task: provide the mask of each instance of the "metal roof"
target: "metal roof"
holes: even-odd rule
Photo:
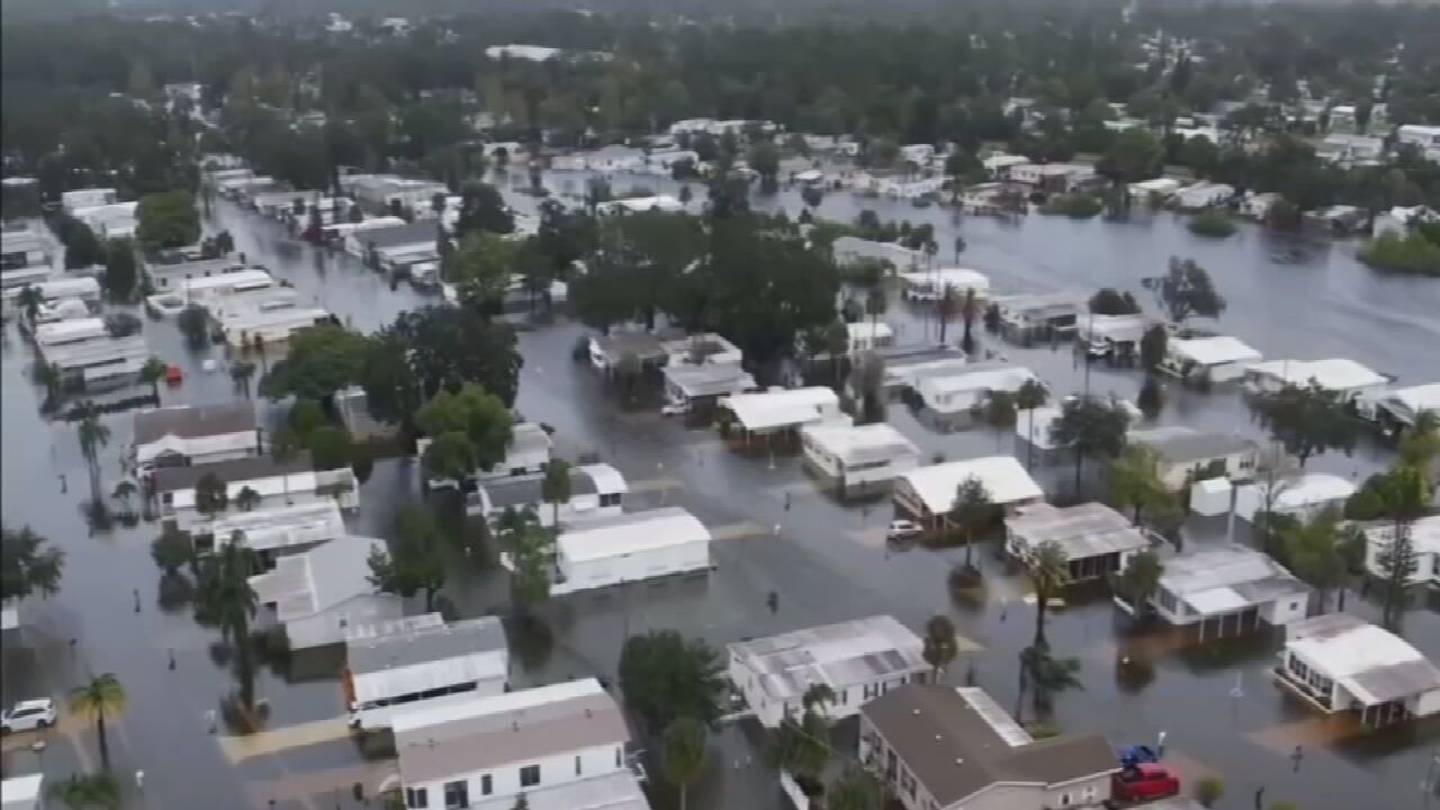
[[[958,688],[929,684],[908,684],[865,704],[860,710],[939,805],[952,807],[995,783],[1028,785],[1040,788],[1118,771],[1119,764],[1107,740],[1099,734],[1063,735],[1035,742],[989,695],[979,688]]]
[[[419,623],[398,625],[395,632],[376,635],[346,635],[347,665],[352,677],[355,701],[359,703],[471,682],[504,680],[508,673],[508,642],[499,617],[487,616],[448,624]]]
[[[1349,692],[1368,706],[1440,689],[1440,670],[1410,644],[1392,633],[1349,614],[1336,613],[1313,617],[1288,625],[1286,632],[1286,649],[1300,656],[1310,666],[1338,682]]]
[[[156,491],[162,493],[194,488],[200,479],[207,475],[213,475],[226,484],[312,471],[312,464],[308,451],[301,451],[286,462],[278,462],[267,455],[201,465],[180,467],[163,467],[156,470],[153,479]]]
[[[629,555],[671,546],[711,540],[711,533],[695,516],[682,507],[672,506],[587,521],[561,533],[556,542],[558,555],[568,563]]]
[[[335,539],[304,552],[279,558],[274,570],[248,578],[260,604],[276,604],[277,618],[283,623],[312,616],[355,597],[376,592],[369,580],[371,573],[368,561],[373,551],[387,549],[384,541],[373,538],[350,536]]]
[[[831,388],[822,385],[790,389],[784,389],[734,395],[721,399],[720,405],[730,410],[742,427],[749,431],[764,431],[798,426],[841,417],[838,398]]]
[[[807,426],[802,429],[802,435],[825,451],[841,459],[847,464],[865,463],[871,461],[891,460],[907,455],[918,457],[920,452],[917,446],[891,425],[883,422],[865,425],[824,424]]]
[[[652,810],[650,805],[634,774],[627,767],[604,774],[562,783],[547,787],[541,786],[525,791],[525,799],[530,810]],[[469,807],[473,810],[512,810],[516,801],[514,796],[507,795],[478,800],[472,796]]]
[[[247,401],[237,400],[227,403],[211,405],[168,407],[143,411],[134,415],[134,440],[136,444],[148,444],[168,435],[187,438],[210,436],[256,430],[258,423],[253,404]]]
[[[1001,505],[1044,497],[1043,491],[1020,463],[1013,456],[990,456],[950,462],[922,467],[902,473],[898,478],[909,486],[932,514],[946,514],[952,510],[957,489],[961,483],[972,476],[977,478],[984,484],[992,502]]]
[[[1160,581],[1160,588],[1173,594],[1201,615],[1234,611],[1282,597],[1307,595],[1309,588],[1273,559],[1258,551],[1234,544],[1178,556],[1168,560]]]
[[[1170,426],[1139,430],[1131,430],[1128,435],[1131,441],[1144,444],[1154,450],[1161,460],[1172,463],[1188,463],[1226,457],[1231,455],[1258,450],[1259,446],[1254,440],[1235,434],[1203,432],[1184,426]]]
[[[520,508],[542,503],[542,490],[544,473],[524,476],[516,476],[486,481],[482,485],[493,509],[502,510],[508,507]],[[571,498],[587,494],[623,492],[627,491],[623,477],[608,463],[570,467]]]
[[[663,374],[667,381],[679,388],[689,397],[700,397],[734,393],[755,387],[756,383],[752,375],[746,372],[739,365],[723,364],[687,365],[668,365],[663,369]]]
[[[1388,379],[1356,361],[1345,358],[1329,358],[1315,361],[1279,360],[1255,363],[1247,367],[1248,373],[1270,377],[1278,382],[1301,386],[1314,382],[1322,388],[1335,391],[1346,391],[1388,383]]]
[[[876,616],[796,630],[786,633],[728,645],[731,657],[743,661],[755,674],[761,689],[777,701],[800,698],[812,685],[824,683],[834,688],[881,680],[894,675],[927,671],[930,667],[923,659],[923,641],[891,615]]]
[[[1032,549],[1047,543],[1055,543],[1070,561],[1109,554],[1143,550],[1149,546],[1148,540],[1126,517],[1104,504],[1091,502],[1062,508],[1044,502],[1024,507],[1016,515],[1006,518],[1005,525],[1012,538],[1019,545]]]
[[[237,531],[245,547],[254,550],[268,550],[331,540],[345,536],[346,529],[340,507],[334,499],[326,498],[298,504],[242,511],[228,511],[218,516],[212,521],[200,521],[190,531],[196,535],[211,534],[219,542],[229,542]]]
[[[1183,360],[1203,366],[1219,365],[1229,363],[1258,362],[1263,357],[1260,353],[1238,339],[1230,336],[1211,336],[1191,339],[1172,338],[1169,342],[1169,353]]]

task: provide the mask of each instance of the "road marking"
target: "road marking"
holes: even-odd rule
[[[723,525],[711,529],[712,540],[733,540],[772,534],[770,530],[754,522],[748,521],[744,521],[736,523]]]
[[[219,742],[226,757],[233,763],[257,756],[276,753],[289,749],[344,739],[351,735],[346,716],[339,716],[334,718],[293,725],[242,736],[226,735],[220,737]]]

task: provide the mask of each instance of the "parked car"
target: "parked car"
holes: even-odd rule
[[[175,365],[169,365],[166,370],[165,377],[167,384],[174,386],[183,383],[183,372],[181,368]]]
[[[1127,768],[1144,763],[1158,763],[1160,759],[1157,750],[1147,745],[1132,745],[1117,749],[1117,755],[1122,765]]]
[[[923,533],[923,529],[915,522],[904,519],[891,521],[887,530],[886,539],[892,541],[900,541],[914,539],[918,537]]]
[[[18,702],[0,716],[0,732],[7,733],[47,728],[55,723],[57,713],[53,702],[49,697]]]
[[[1180,780],[1161,765],[1150,763],[1142,763],[1123,770],[1112,777],[1112,799],[1119,801],[1145,801],[1177,795],[1180,791]]]

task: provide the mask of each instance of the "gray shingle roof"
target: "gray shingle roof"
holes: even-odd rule
[[[500,618],[487,616],[405,633],[346,642],[348,668],[357,675],[404,666],[442,660],[490,650],[507,648],[505,633]]]
[[[205,475],[212,474],[225,483],[310,471],[312,467],[309,451],[302,451],[289,461],[280,463],[267,456],[262,456],[194,466],[160,468],[155,471],[153,478],[156,491],[161,493],[190,489]]]

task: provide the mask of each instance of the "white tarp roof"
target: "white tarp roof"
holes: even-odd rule
[[[1386,383],[1388,379],[1358,362],[1345,358],[1328,358],[1314,361],[1282,360],[1255,363],[1247,367],[1247,372],[1272,378],[1282,383],[1304,386],[1313,381],[1321,387],[1333,391],[1347,391]]]
[[[1011,456],[989,456],[920,467],[902,474],[900,478],[907,482],[931,513],[942,514],[951,512],[958,486],[972,475],[983,482],[992,502],[1000,505],[1045,497],[1043,491],[1018,460]]]
[[[1258,362],[1263,357],[1260,353],[1238,339],[1230,336],[1214,336],[1189,339],[1172,338],[1169,342],[1169,353],[1182,360],[1205,366],[1221,365],[1227,363]]]
[[[700,541],[709,542],[712,535],[700,520],[682,507],[665,507],[589,521],[562,532],[557,539],[557,550],[560,557],[569,562],[576,562],[623,556]]]

